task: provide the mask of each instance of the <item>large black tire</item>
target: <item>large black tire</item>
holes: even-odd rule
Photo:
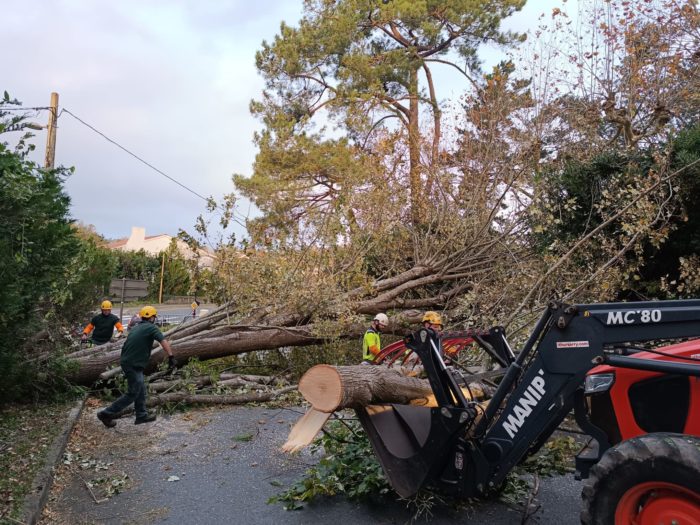
[[[616,525],[615,516],[619,506],[623,508],[622,497],[635,491],[639,492],[642,486],[652,486],[657,482],[659,487],[669,484],[679,488],[679,495],[683,490],[696,494],[690,497],[692,506],[697,505],[700,513],[700,439],[694,436],[668,433],[654,433],[637,437],[623,442],[607,451],[597,465],[593,467],[582,491],[583,504],[580,521],[585,525]],[[649,496],[641,497],[639,505],[643,512],[644,506],[660,494],[660,490],[649,490]],[[679,525],[687,523],[681,519]]]

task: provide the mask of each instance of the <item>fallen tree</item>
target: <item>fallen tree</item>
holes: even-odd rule
[[[358,338],[366,331],[366,326],[359,323],[343,327],[340,334],[322,334],[313,323],[300,326],[273,326],[227,323],[226,315],[219,315],[196,326],[183,325],[164,334],[171,343],[178,362],[184,363],[192,357],[202,360],[218,358],[252,351],[276,349],[281,347],[302,346],[318,344],[340,338]],[[81,384],[89,384],[99,379],[107,379],[119,373],[118,367],[122,341],[98,347],[88,354],[83,350],[66,356],[78,365],[68,376],[71,381]],[[408,311],[393,318],[392,329],[399,332],[402,326],[407,326],[420,320],[421,311]],[[147,372],[155,369],[158,364],[166,360],[165,352],[157,345],[152,353]]]
[[[458,302],[464,293],[478,289],[482,295],[480,317],[489,319],[489,312],[509,311],[505,326],[525,315],[525,326],[533,308],[538,313],[542,304],[549,300],[552,293],[545,284],[572,275],[568,267],[574,264],[574,256],[603,234],[606,227],[621,219],[641,200],[651,196],[680,173],[700,162],[695,161],[652,182],[632,200],[574,243],[572,247],[546,268],[538,266],[528,259],[526,245],[518,242],[518,228],[523,226],[523,218],[501,226],[497,234],[487,234],[499,204],[507,193],[503,193],[492,213],[477,227],[455,227],[451,236],[423,248],[427,256],[416,257],[419,262],[408,270],[335,295],[320,277],[321,267],[310,266],[296,287],[295,294],[278,304],[278,297],[267,294],[260,300],[265,304],[243,314],[234,303],[227,303],[207,316],[169,331],[166,336],[172,344],[177,357],[182,363],[192,357],[211,359],[254,351],[319,344],[343,338],[358,338],[367,327],[361,316],[392,311],[390,330],[397,334],[416,324],[425,309],[455,310],[458,315],[465,315],[465,304]],[[77,365],[67,378],[75,383],[89,384],[101,377],[106,378],[105,372],[119,363],[120,342],[88,350],[82,350],[66,356]],[[617,264],[632,245],[631,240],[603,262],[585,279],[576,279],[578,284],[569,295],[580,294],[583,287]],[[149,370],[153,369],[166,358],[163,350],[157,349],[151,355]],[[523,285],[521,267],[528,266],[529,280]],[[471,234],[473,240],[458,239],[458,235]],[[637,241],[642,232],[631,237]],[[289,277],[283,274],[280,282]]]

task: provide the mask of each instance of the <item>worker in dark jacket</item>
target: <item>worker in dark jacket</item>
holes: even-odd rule
[[[149,361],[154,340],[158,341],[168,355],[169,367],[174,368],[176,364],[170,344],[164,338],[163,334],[154,323],[157,315],[156,309],[151,306],[145,306],[139,313],[142,321],[131,330],[122,348],[120,362],[121,367],[127,380],[129,390],[107,408],[97,413],[97,417],[107,427],[115,427],[114,418],[123,410],[134,402],[135,408],[135,424],[149,423],[156,420],[156,415],[146,412],[146,391],[144,379],[144,370]]]
[[[111,340],[115,327],[118,332],[117,337],[122,337],[124,329],[118,317],[111,313],[112,303],[108,300],[101,302],[101,313],[93,317],[90,322],[83,331],[81,338],[85,342],[92,331],[92,341],[97,345],[102,345],[107,343]]]

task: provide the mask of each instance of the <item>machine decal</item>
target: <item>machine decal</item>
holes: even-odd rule
[[[560,349],[567,348],[590,348],[589,341],[562,341],[556,343],[556,347]]]
[[[661,310],[655,309],[651,310],[645,309],[643,310],[614,311],[608,312],[606,323],[608,325],[635,324],[638,323],[656,323],[661,322],[662,316]]]
[[[514,407],[512,414],[509,415],[507,421],[503,421],[503,427],[511,438],[514,438],[517,433],[524,423],[526,419],[532,412],[542,398],[545,393],[545,379],[541,377],[544,373],[543,369],[540,369],[527,388],[524,394],[517,402]]]

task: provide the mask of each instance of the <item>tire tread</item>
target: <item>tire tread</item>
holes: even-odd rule
[[[630,475],[647,462],[654,462],[658,459],[664,462],[682,466],[684,469],[694,471],[700,480],[700,438],[690,435],[667,433],[652,433],[627,440],[608,450],[597,464],[590,470],[590,474],[582,489],[582,509],[580,517],[582,525],[601,525],[604,521],[601,516],[611,503],[607,500],[611,479],[617,483],[626,475]]]

